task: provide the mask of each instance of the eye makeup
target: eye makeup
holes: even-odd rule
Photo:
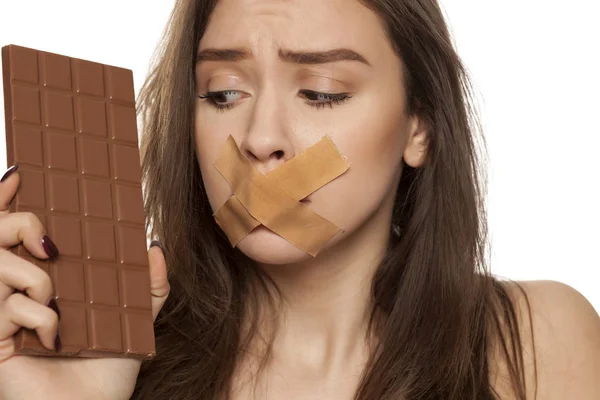
[[[305,103],[309,106],[318,109],[327,107],[332,108],[336,105],[339,105],[349,100],[352,96],[347,93],[328,93],[315,91],[306,89],[299,90],[299,95],[305,98]],[[210,91],[204,94],[198,95],[199,99],[205,100],[213,107],[219,111],[224,111],[233,108],[241,99],[235,100],[232,102],[227,101],[229,96],[241,94],[243,98],[243,92],[235,90],[225,90],[223,91]]]

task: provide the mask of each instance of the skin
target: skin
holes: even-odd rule
[[[232,105],[230,109],[219,110],[206,99],[197,99],[195,126],[196,152],[212,210],[220,208],[232,194],[230,186],[213,165],[228,136],[232,135],[241,151],[261,173],[266,174],[317,142],[326,133],[351,163],[350,170],[310,195],[308,204],[315,212],[346,231],[334,237],[315,259],[265,227],[257,228],[239,242],[238,247],[273,277],[288,300],[287,315],[275,344],[273,369],[279,372],[271,378],[269,395],[279,399],[282,392],[325,398],[348,398],[367,356],[362,334],[365,328],[370,280],[387,244],[394,196],[400,178],[402,157],[412,167],[420,167],[424,161],[427,132],[418,119],[402,112],[406,102],[400,59],[396,56],[377,16],[358,2],[309,0],[287,1],[259,0],[223,0],[218,3],[198,50],[217,49],[247,49],[251,58],[236,61],[216,60],[201,61],[196,67],[197,94],[205,95],[209,91],[232,91],[215,99],[221,105]],[[357,61],[342,61],[305,65],[280,60],[278,50],[314,52],[345,48],[360,54],[370,65]],[[306,104],[307,100],[320,100],[306,95],[303,90],[331,93],[349,93],[352,97],[343,103],[318,109]]]

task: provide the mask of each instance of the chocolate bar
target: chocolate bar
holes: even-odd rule
[[[141,174],[132,71],[117,67],[13,45],[2,47],[2,56],[8,165],[18,164],[21,184],[10,208],[11,212],[32,212],[40,218],[49,236],[57,245],[60,255],[52,261],[37,259],[20,244],[10,250],[45,270],[51,276],[60,312],[59,331],[62,344],[61,352],[45,349],[34,331],[22,328],[15,336],[16,354],[85,357],[122,357],[148,359],[155,355],[155,348],[141,183]]]

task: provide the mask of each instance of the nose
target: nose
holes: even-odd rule
[[[264,93],[256,100],[247,131],[240,143],[240,149],[244,154],[261,173],[265,174],[276,168],[289,159],[293,157],[293,146],[291,142],[281,102],[278,102],[276,98],[276,92],[273,90],[268,93]]]
[[[284,150],[284,145],[278,135],[266,131],[262,131],[246,135],[240,147],[242,151],[258,170],[264,174],[276,168],[285,161],[289,153],[288,151]]]

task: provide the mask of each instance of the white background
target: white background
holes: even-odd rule
[[[600,312],[600,253],[600,189],[600,120],[600,44],[599,3],[594,0],[553,1],[549,0],[441,0],[459,53],[470,71],[476,89],[490,155],[489,214],[492,239],[492,268],[497,275],[518,280],[548,279],[564,282],[580,290]],[[0,0],[0,45],[14,44],[132,69],[137,93],[147,73],[150,59],[172,8],[173,0],[105,0],[98,2],[75,0]],[[4,141],[0,140],[0,164],[6,164]],[[4,138],[4,125],[0,123],[0,138]]]

